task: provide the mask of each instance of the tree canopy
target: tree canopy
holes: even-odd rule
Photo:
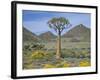
[[[55,17],[50,20],[48,22],[49,27],[54,29],[57,33],[60,32],[61,34],[62,31],[70,26],[70,24],[69,20],[63,17],[60,17],[58,18]]]

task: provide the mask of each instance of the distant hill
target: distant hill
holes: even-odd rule
[[[84,40],[89,40],[90,38],[90,29],[83,25],[84,24],[80,24],[76,26],[64,34],[63,37],[71,38],[75,38],[79,39],[82,38]]]
[[[43,40],[48,40],[48,41],[54,38],[56,38],[56,37],[52,32],[48,31],[47,32],[40,34],[39,37],[40,38]]]
[[[80,24],[76,26],[67,32],[63,35],[62,34],[62,39],[63,37],[66,38],[71,38],[71,41],[76,41],[74,42],[82,40],[80,41],[90,41],[90,28],[88,28],[82,24]],[[35,33],[33,33],[24,27],[23,28],[23,40],[26,41],[42,41],[40,40],[48,41],[52,41],[50,40],[55,41],[56,39],[56,37],[52,32],[48,31],[41,34],[37,36]]]
[[[38,39],[39,39],[37,35],[33,33],[24,27],[23,28],[23,41],[38,41]]]

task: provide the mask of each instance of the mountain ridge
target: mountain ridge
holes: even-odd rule
[[[81,24],[77,25],[73,28],[67,32],[62,36],[66,37],[79,37],[83,36],[90,35],[90,29],[83,25],[84,24]]]
[[[37,41],[38,40],[38,36],[34,33],[30,31],[24,27],[23,28],[23,40],[26,41]]]
[[[46,31],[48,32],[45,32],[39,35],[39,39],[40,38],[44,40],[51,40],[52,38],[56,38],[56,36],[50,31]]]
[[[86,25],[80,24],[78,25],[77,25],[68,31],[64,34],[62,35],[62,39],[63,37],[68,38],[78,38],[76,39],[81,38],[82,38],[87,41],[88,40],[90,39],[90,29],[85,26]],[[51,39],[55,39],[57,36],[50,31],[45,32],[40,34],[41,35],[36,35],[36,34],[30,31],[24,27],[23,28],[23,40],[26,41],[34,41],[43,40],[50,41]]]

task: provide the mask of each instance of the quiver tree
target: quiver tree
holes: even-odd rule
[[[56,59],[60,59],[61,55],[61,33],[62,33],[64,29],[68,28],[70,25],[70,24],[69,20],[63,17],[58,17],[60,18],[52,18],[52,19],[48,21],[48,24],[50,28],[54,29],[57,34],[57,46]]]

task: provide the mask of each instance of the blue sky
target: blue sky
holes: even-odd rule
[[[22,18],[23,26],[32,32],[38,35],[47,31],[51,31],[55,34],[56,34],[54,30],[49,28],[47,24],[48,21],[54,17],[65,17],[66,19],[70,19],[69,20],[72,25],[72,27],[67,30],[64,30],[62,34],[63,34],[70,29],[79,24],[82,24],[89,28],[90,28],[91,24],[91,14],[87,13],[80,13],[66,12],[57,12],[43,11],[37,11],[27,10],[23,10],[23,12],[22,16],[23,14]]]

